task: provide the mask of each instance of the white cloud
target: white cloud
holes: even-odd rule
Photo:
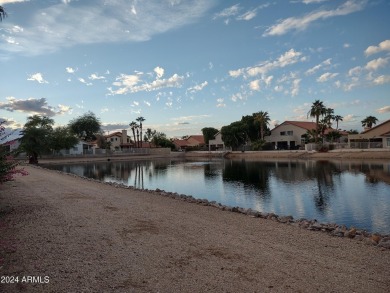
[[[31,75],[27,78],[27,80],[32,81],[36,81],[41,84],[43,83],[47,83],[49,82],[44,79],[42,74],[40,73],[35,73]]]
[[[128,75],[122,74],[117,77],[115,82],[113,84],[114,86],[119,87],[116,91],[111,88],[108,89],[111,95],[134,93],[144,91],[151,91],[158,90],[164,88],[177,87],[181,87],[182,83],[183,83],[184,77],[177,74],[172,75],[169,79],[157,79],[149,83],[145,81],[143,84],[139,84],[141,81],[140,74],[134,75]]]
[[[255,81],[251,81],[249,84],[249,87],[251,90],[260,91],[260,80],[253,80]]]
[[[193,87],[188,88],[187,91],[190,93],[194,93],[202,90],[202,89],[208,85],[208,82],[206,81]]]
[[[215,19],[224,18],[228,18],[237,15],[241,9],[239,5],[240,4],[236,4],[232,6],[225,9],[220,12],[215,14],[213,18],[215,21]]]
[[[373,70],[373,71],[377,70],[382,67],[385,67],[387,64],[390,58],[390,57],[386,57],[388,58],[381,58],[375,59],[370,61],[366,64],[365,69],[369,70]]]
[[[361,74],[362,70],[363,69],[359,66],[357,66],[353,68],[348,71],[348,76],[359,76]]]
[[[66,67],[66,72],[71,74],[74,73],[76,73],[74,72],[78,70],[76,68],[76,70],[72,68],[73,67]]]
[[[239,100],[246,100],[246,99],[243,95],[242,93],[235,93],[237,94],[233,94],[231,97],[231,99],[233,102],[237,102]]]
[[[78,78],[78,81],[88,86],[91,86],[92,84],[93,83],[89,83],[83,78]]]
[[[321,76],[317,78],[317,82],[325,82],[337,76],[339,74],[337,73],[333,73],[327,72],[321,75]]]
[[[374,84],[380,85],[388,83],[390,83],[390,75],[382,75],[380,76],[375,78],[373,81]]]
[[[22,2],[27,2],[31,0],[1,0],[0,3],[0,5],[15,3]]]
[[[325,66],[331,65],[331,61],[332,59],[330,58],[325,60],[324,61],[317,65],[309,69],[304,73],[307,75],[311,75],[315,73],[317,71]]]
[[[264,75],[270,71],[277,68],[282,68],[289,65],[293,64],[299,61],[299,57],[303,54],[302,53],[294,50],[295,49],[290,49],[290,50],[281,55],[277,60],[273,61],[268,61],[264,63],[257,66],[251,67],[244,69],[232,70],[228,72],[231,77],[237,77],[241,75],[246,74],[252,77],[258,75]]]
[[[367,0],[363,0],[357,1],[349,0],[345,2],[345,3],[333,10],[317,10],[313,12],[307,14],[302,17],[292,17],[279,21],[279,23],[271,26],[264,32],[263,36],[272,36],[283,35],[290,31],[295,30],[301,31],[307,29],[307,27],[317,20],[330,18],[333,17],[347,15],[354,12],[362,10],[365,7]]]
[[[223,98],[219,98],[218,100],[217,98],[217,105],[215,106],[220,107],[226,107],[226,103],[225,105],[224,100]]]
[[[200,18],[214,5],[214,1],[205,0],[193,1],[181,1],[173,5],[168,1],[151,0],[147,1],[138,1],[118,0],[112,1],[96,0],[90,2],[87,10],[81,1],[74,1],[71,6],[64,2],[50,1],[45,7],[31,13],[22,31],[16,32],[5,30],[3,37],[6,39],[11,38],[15,40],[13,44],[9,43],[2,46],[2,50],[30,55],[37,55],[50,53],[62,48],[83,44],[109,43],[116,42],[137,42],[149,40],[154,36],[192,23]]]
[[[378,46],[370,46],[365,50],[365,54],[366,56],[370,56],[370,55],[378,53],[382,51],[390,51],[390,40],[384,40],[386,41],[382,41]]]
[[[348,115],[343,116],[343,122],[353,122],[357,120],[357,117],[356,116],[352,114],[348,114]]]
[[[164,74],[164,69],[160,67],[156,67],[155,69],[154,67],[154,71],[156,74],[158,79],[162,77]]]
[[[247,21],[252,19],[257,16],[257,11],[255,8],[254,10],[248,11],[245,13],[237,17],[237,20],[245,20]]]
[[[95,73],[91,74],[88,78],[91,80],[98,80],[105,79],[105,77],[103,76],[99,76]]]
[[[306,4],[319,3],[324,2],[329,0],[302,0],[302,3]]]
[[[298,95],[299,93],[301,79],[295,79],[292,84],[291,91],[291,96],[293,96],[293,97]]]
[[[389,113],[390,111],[390,106],[385,106],[383,107],[376,110],[376,111],[381,114],[385,113]]]

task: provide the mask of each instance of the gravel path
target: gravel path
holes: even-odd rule
[[[172,199],[146,192],[124,189],[85,180],[43,169],[26,167],[30,174],[0,186],[0,275],[3,281],[0,285],[0,292],[390,292],[390,250],[384,250],[353,240],[336,237],[266,220]],[[10,276],[19,277],[19,283],[9,284]]]

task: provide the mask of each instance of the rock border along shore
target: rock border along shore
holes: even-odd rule
[[[168,192],[158,188],[154,190],[146,189],[141,189],[114,182],[104,182],[99,180],[65,172],[46,168],[39,166],[33,166],[36,168],[41,168],[69,176],[81,178],[81,179],[111,186],[115,188],[120,188],[132,190],[137,190],[187,202],[217,208],[223,211],[235,212],[255,218],[259,218],[271,220],[283,224],[292,225],[303,229],[322,232],[335,237],[342,237],[361,241],[366,244],[375,246],[383,250],[390,250],[390,235],[382,235],[378,233],[370,233],[364,230],[353,227],[348,227],[334,223],[321,223],[316,220],[311,220],[303,218],[299,219],[294,219],[292,215],[285,216],[281,216],[274,213],[263,213],[249,208],[233,207],[205,199],[198,199],[190,195],[181,194],[174,192]]]

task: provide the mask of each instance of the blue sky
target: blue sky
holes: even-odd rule
[[[221,127],[258,111],[267,111],[272,121],[271,127],[286,120],[306,121],[311,103],[318,98],[344,118],[339,128],[363,130],[360,121],[369,115],[377,117],[380,123],[390,118],[390,0],[273,0],[268,1],[186,0],[17,0],[0,0],[9,15],[0,24],[0,118],[6,119],[10,128],[22,127],[28,116],[35,114],[47,115],[54,119],[57,125],[65,125],[72,119],[92,110],[100,119],[105,130],[113,131],[127,128],[129,123],[142,115],[145,119],[144,126],[166,133],[170,137],[195,134],[200,134],[203,127]]]

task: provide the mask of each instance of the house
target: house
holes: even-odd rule
[[[131,140],[129,135],[128,137],[127,132],[127,130],[122,130],[122,132],[115,132],[111,134],[107,135],[104,136],[106,140],[106,141],[111,143],[111,150],[115,150],[118,151],[132,148],[134,145]]]
[[[272,149],[296,149],[305,144],[305,135],[307,131],[311,131],[316,129],[316,122],[294,121],[286,121],[271,130],[271,135],[264,137],[265,141],[272,144]],[[348,133],[344,131],[339,131],[342,137],[347,137]],[[325,134],[336,130],[331,128],[325,130]]]
[[[222,139],[222,135],[219,131],[217,134],[216,133],[213,140],[209,140],[209,150],[224,150],[225,148],[225,147],[224,143]]]
[[[348,135],[348,141],[350,148],[358,148],[362,149],[373,148],[385,148],[390,149],[390,119],[369,129],[365,129],[362,133],[358,134],[352,134]]]
[[[20,144],[19,138],[15,139],[14,139],[6,142],[1,145],[5,148],[6,153],[7,152],[11,152],[17,150],[19,148]]]
[[[205,147],[205,143],[203,135],[192,135],[190,136],[189,136],[185,139],[177,139],[173,140],[174,145],[177,150],[182,150],[180,151],[187,150],[197,148],[197,149]]]
[[[90,142],[86,142],[81,140],[79,140],[79,142],[71,148],[69,149],[62,149],[56,152],[57,155],[76,155],[93,154],[94,152],[94,144]]]

